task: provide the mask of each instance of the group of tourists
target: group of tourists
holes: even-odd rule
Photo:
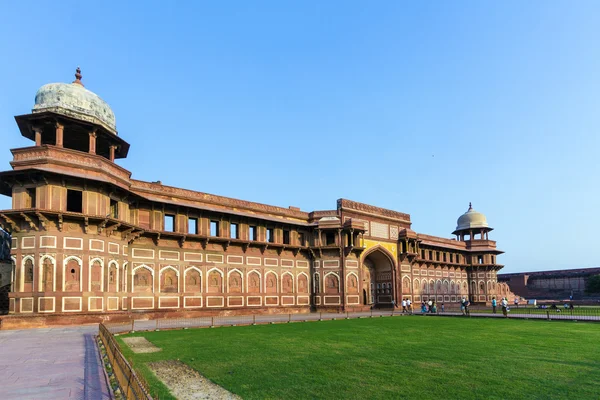
[[[402,305],[402,313],[408,313],[412,314],[413,312],[412,305],[412,301],[408,298],[403,298],[401,303]]]
[[[507,317],[510,310],[508,306],[508,299],[504,296],[501,300],[500,304],[502,309],[502,312],[505,317]],[[493,297],[492,302],[492,309],[494,314],[498,313],[497,312],[496,310],[497,308],[497,301],[495,297]],[[518,304],[518,301],[516,301],[515,304]]]
[[[437,303],[431,299],[426,302],[424,301],[421,302],[421,312],[422,314],[431,313],[438,313],[438,310]],[[441,312],[444,312],[444,303],[442,303],[441,306]]]

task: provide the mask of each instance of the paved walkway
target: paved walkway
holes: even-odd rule
[[[4,400],[17,399],[21,400],[30,399],[59,399],[110,400],[109,392],[95,342],[98,326],[90,326],[0,331],[0,399]]]

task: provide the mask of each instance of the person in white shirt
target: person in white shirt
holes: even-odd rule
[[[507,317],[507,314],[508,302],[506,298],[503,298],[501,302],[502,310],[504,316]]]
[[[402,302],[402,313],[406,313],[407,311],[407,304],[406,299],[403,299]]]
[[[409,313],[412,314],[412,303],[410,299],[408,299],[406,300],[407,304],[407,308]]]

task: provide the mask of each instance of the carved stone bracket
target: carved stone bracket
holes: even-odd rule
[[[156,246],[160,246],[159,245],[161,234],[159,233],[156,234],[157,236],[153,238],[153,240]]]
[[[129,237],[131,233],[136,229],[134,228],[130,228],[122,232],[122,239],[125,239]]]
[[[6,221],[11,227],[11,230],[14,232],[19,232],[20,230],[18,224],[13,220],[4,214],[0,214],[0,217]]]
[[[263,254],[263,256],[266,251],[268,247],[268,244],[264,243],[266,244],[261,245],[260,248],[261,254]]]
[[[209,242],[209,238],[204,238],[200,239],[200,240],[203,250],[206,250]]]
[[[115,223],[116,224],[112,225],[111,226],[106,228],[105,231],[107,237],[110,237],[114,231],[118,229],[121,225],[121,223]]]
[[[184,248],[183,247],[186,240],[186,235],[183,235],[179,240],[179,244],[180,248]]]
[[[41,226],[42,224],[42,229],[48,229],[48,224],[50,221],[42,213],[38,212],[35,213],[35,214],[38,218],[40,221]]]
[[[63,230],[63,218],[62,214],[58,214],[58,223],[57,225],[60,232],[64,231]]]
[[[226,251],[227,251],[228,248],[230,244],[230,243],[229,239],[227,242],[226,240],[223,244],[223,250]]]
[[[99,227],[98,228],[98,234],[101,234],[105,228],[108,222],[108,219],[104,219],[104,221],[100,223]]]
[[[249,246],[249,243],[242,243],[243,244],[241,246],[243,251],[245,254]]]
[[[145,232],[142,230],[139,231],[131,233],[126,239],[129,244],[131,244],[143,234]]]
[[[34,231],[38,231],[39,230],[37,226],[33,220],[26,214],[24,213],[20,213],[20,216],[29,224],[30,228],[36,230]]]

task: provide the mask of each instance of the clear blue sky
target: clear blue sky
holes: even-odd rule
[[[306,211],[335,208],[335,200],[343,197],[411,214],[414,230],[448,238],[471,200],[475,209],[486,214],[494,230],[490,235],[506,253],[499,258],[506,272],[599,266],[598,240],[600,91],[600,2],[515,1],[489,2],[266,2],[93,2],[0,2],[0,169],[9,170],[10,148],[29,146],[31,142],[21,137],[12,116],[30,112],[36,90],[46,82],[72,82],[75,67],[81,65],[84,84],[113,106],[120,135],[132,144],[128,158],[118,163],[133,172],[134,178],[281,206],[297,205]],[[10,208],[9,198],[0,199],[0,209]]]

